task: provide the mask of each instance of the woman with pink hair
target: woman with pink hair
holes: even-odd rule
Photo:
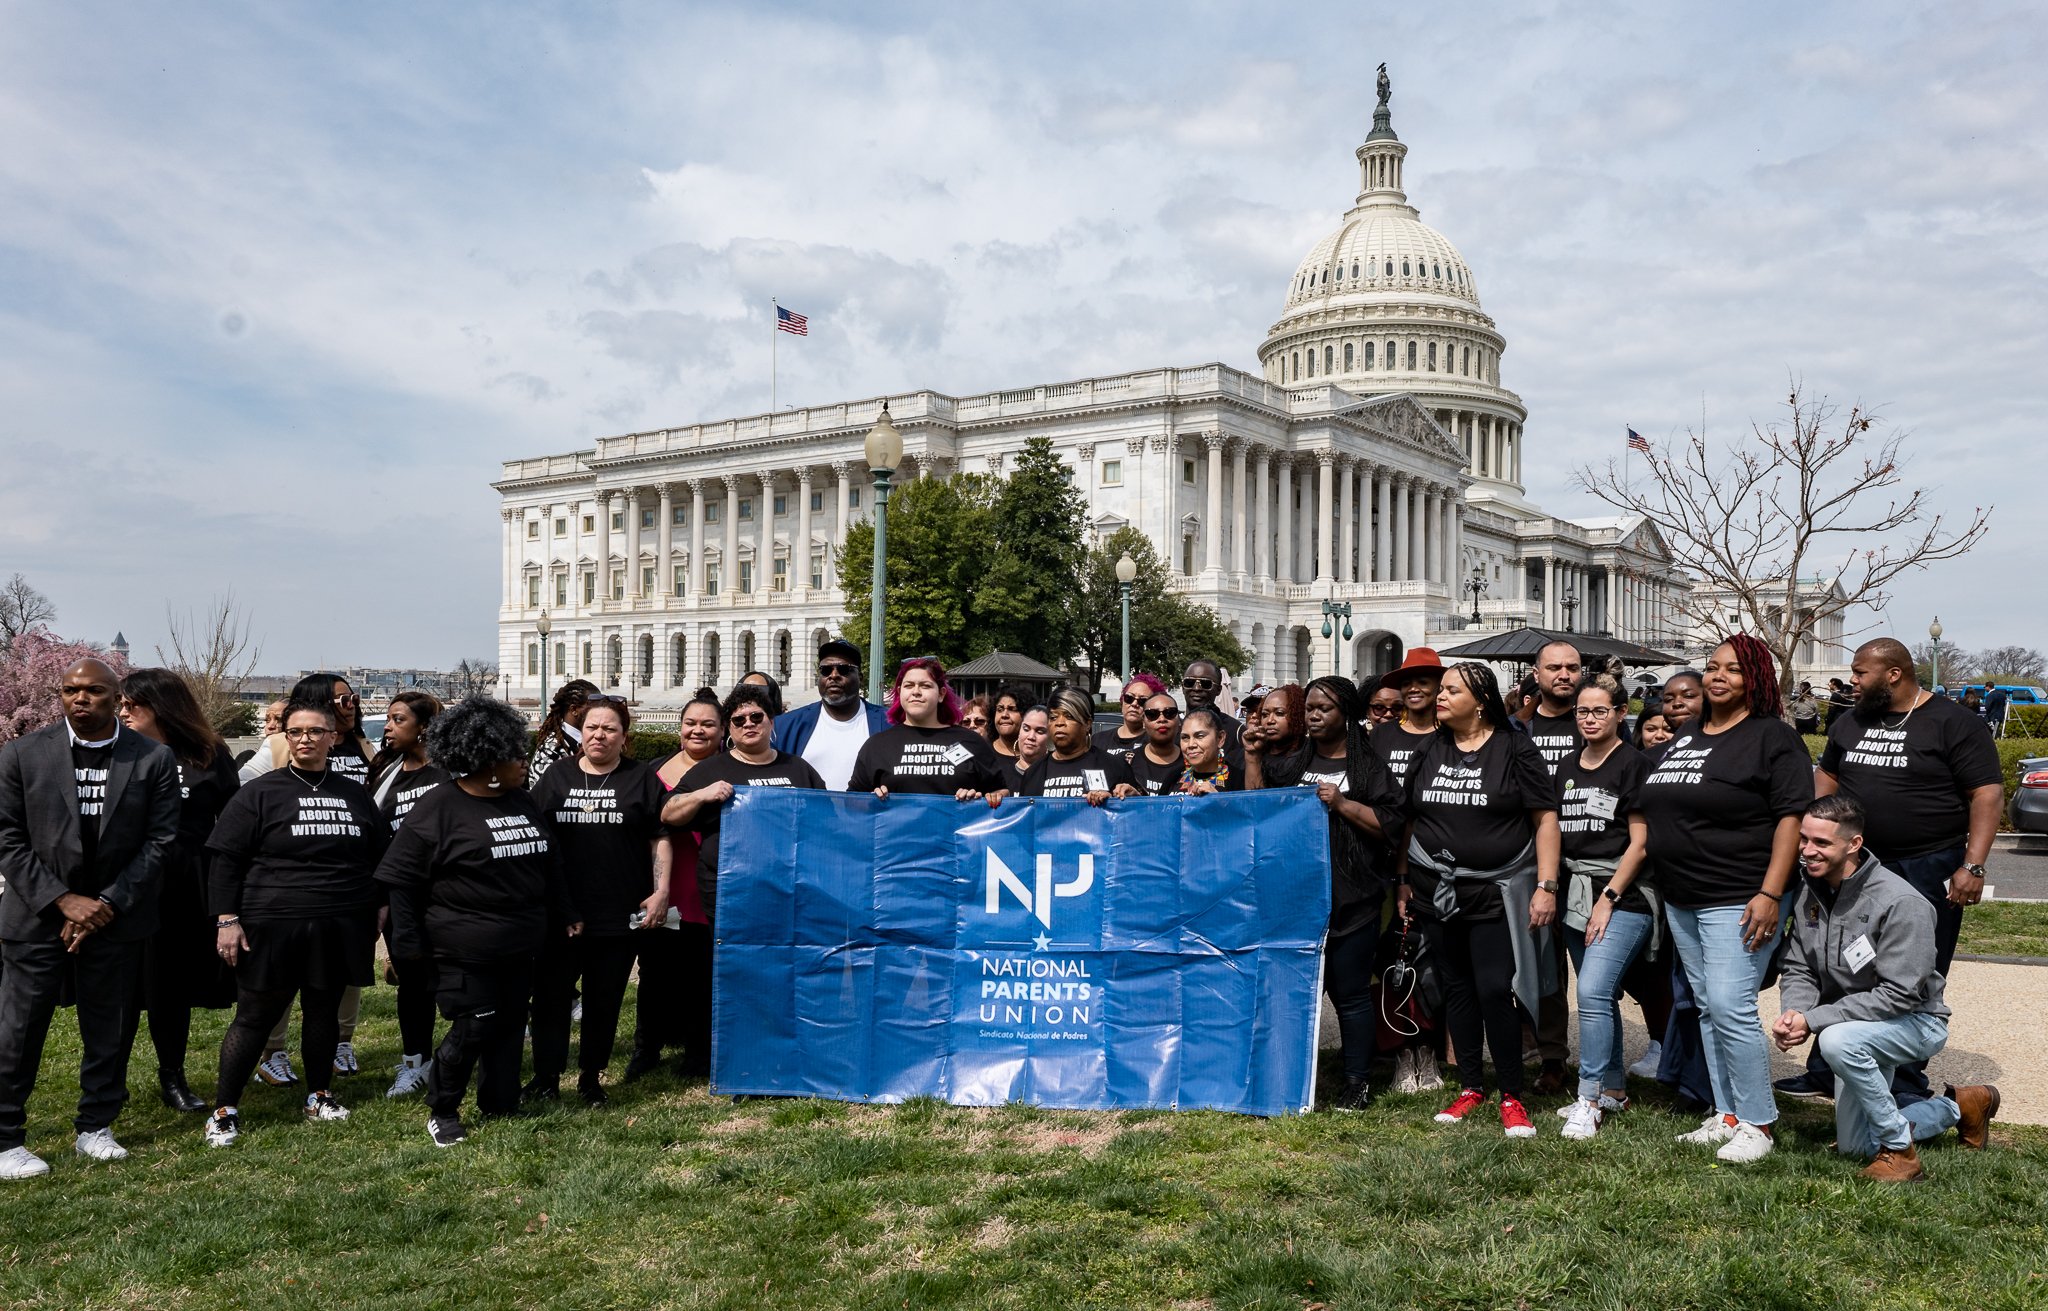
[[[1121,724],[1094,733],[1091,746],[1095,749],[1118,754],[1128,762],[1132,754],[1144,746],[1146,735],[1143,707],[1149,698],[1166,692],[1166,686],[1158,676],[1140,671],[1128,678],[1121,690]]]
[[[991,805],[998,804],[1008,789],[999,758],[984,738],[960,725],[962,702],[949,686],[943,666],[933,657],[919,657],[904,661],[898,668],[888,701],[886,714],[892,726],[868,739],[860,749],[849,781],[849,791],[870,791],[885,801],[891,793],[951,795],[960,800],[987,798]]]

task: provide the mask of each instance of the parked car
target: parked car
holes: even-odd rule
[[[2019,763],[2019,784],[2009,804],[2008,821],[2014,831],[2024,833],[2048,833],[2048,757],[2023,758]]]

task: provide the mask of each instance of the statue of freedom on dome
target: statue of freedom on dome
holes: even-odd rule
[[[1390,105],[1391,85],[1387,72],[1387,64],[1383,62],[1378,65],[1377,76],[1378,105],[1384,109]]]

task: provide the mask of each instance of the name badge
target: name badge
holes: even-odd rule
[[[1603,821],[1611,820],[1616,813],[1619,797],[1602,789],[1595,788],[1586,790],[1583,794],[1586,813],[1593,818]]]
[[[968,761],[972,756],[972,751],[963,744],[956,743],[944,752],[943,758],[947,763],[956,767]]]
[[[1860,969],[1874,961],[1876,952],[1867,935],[1860,935],[1843,947],[1843,960],[1850,969]]]
[[[1095,769],[1084,769],[1083,773],[1084,783],[1084,789],[1089,792],[1109,791],[1106,776],[1106,771]]]

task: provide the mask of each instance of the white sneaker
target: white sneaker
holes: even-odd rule
[[[1412,1049],[1403,1048],[1397,1050],[1394,1065],[1394,1075],[1391,1091],[1398,1093],[1412,1093],[1416,1091],[1414,1066]]]
[[[288,1055],[280,1049],[261,1061],[254,1072],[262,1082],[272,1086],[289,1086],[299,1082],[298,1077],[293,1070]]]
[[[573,1003],[570,1017],[572,1022],[580,1024],[583,1017],[583,1002],[580,997]]]
[[[18,1146],[0,1154],[0,1180],[24,1179],[47,1174],[50,1168],[47,1163],[24,1146]]]
[[[1577,1099],[1566,1109],[1567,1121],[1561,1131],[1561,1137],[1577,1140],[1590,1139],[1596,1135],[1602,1119],[1602,1111],[1598,1101]]]
[[[385,1095],[388,1099],[405,1096],[425,1089],[432,1066],[432,1059],[408,1055],[397,1069],[395,1081]]]
[[[1414,1058],[1415,1090],[1419,1092],[1428,1092],[1442,1089],[1445,1085],[1433,1052],[1425,1048],[1413,1048]]]
[[[1696,1145],[1706,1146],[1726,1143],[1735,1136],[1735,1126],[1728,1121],[1733,1117],[1725,1117],[1718,1113],[1710,1113],[1697,1129],[1676,1136],[1676,1141]]]
[[[114,1139],[109,1127],[97,1130],[79,1133],[75,1140],[75,1150],[77,1154],[102,1162],[126,1159],[130,1153]]]
[[[1774,1146],[1773,1138],[1759,1127],[1746,1123],[1742,1123],[1737,1126],[1728,1140],[1716,1153],[1717,1159],[1724,1162],[1739,1164],[1753,1163],[1770,1154]]]
[[[1627,1110],[1630,1104],[1629,1099],[1624,1097],[1618,1099],[1606,1092],[1602,1092],[1597,1099],[1597,1108],[1603,1112]],[[1567,1119],[1572,1116],[1579,1102],[1575,1101],[1559,1107],[1556,1113],[1560,1119]]]
[[[207,1118],[204,1136],[206,1144],[210,1147],[229,1147],[239,1138],[239,1120],[235,1107],[223,1107]]]
[[[361,1071],[352,1043],[348,1041],[340,1041],[337,1046],[334,1061],[334,1072],[336,1076],[355,1076]]]
[[[335,1100],[330,1093],[319,1092],[310,1094],[306,1097],[304,1109],[305,1118],[310,1121],[322,1122],[345,1121],[349,1116],[349,1111]]]
[[[1642,1078],[1655,1078],[1661,1062],[1662,1046],[1660,1041],[1651,1041],[1643,1058],[1626,1067],[1626,1073],[1632,1076]]]

